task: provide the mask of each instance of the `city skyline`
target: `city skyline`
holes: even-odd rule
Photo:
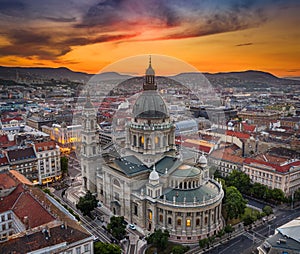
[[[6,66],[47,67],[55,67],[64,66],[76,71],[82,71],[90,73],[97,73],[102,69],[110,64],[130,56],[144,54],[168,55],[182,60],[190,64],[202,72],[224,72],[250,70],[257,70],[269,72],[279,77],[300,76],[299,60],[300,56],[299,44],[300,40],[300,32],[296,25],[299,21],[300,3],[292,0],[286,1],[240,1],[234,0],[223,2],[213,1],[145,1],[128,0],[124,1],[64,1],[38,2],[33,0],[27,1],[17,1],[1,1],[0,18],[2,25],[0,29],[0,65]]]

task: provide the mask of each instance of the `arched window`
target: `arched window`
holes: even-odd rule
[[[186,221],[186,226],[189,227],[191,226],[191,221],[192,220],[188,219]]]
[[[172,218],[170,216],[168,219],[168,224],[172,224]]]
[[[187,188],[191,189],[191,182],[190,181],[188,185],[190,186]]]
[[[116,179],[114,179],[113,184],[117,186],[118,187],[120,187],[120,184],[118,180]]]
[[[161,213],[159,216],[159,221],[162,222],[163,222],[163,215]]]
[[[140,136],[139,139],[139,145],[140,147],[144,147],[144,136]]]
[[[158,148],[160,147],[160,139],[157,135],[155,138],[155,147]]]
[[[177,225],[180,226],[181,226],[181,219],[177,219]]]
[[[184,189],[187,189],[187,182],[184,182]]]
[[[133,135],[133,146],[135,146],[136,148],[137,144],[137,139],[136,135]]]
[[[148,210],[148,219],[151,220],[152,220],[152,211],[150,210]]]
[[[199,226],[200,224],[200,219],[198,217],[196,220],[196,226]]]

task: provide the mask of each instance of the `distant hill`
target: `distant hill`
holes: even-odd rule
[[[88,80],[91,76],[92,75],[86,73],[80,72],[75,72],[65,67],[54,68],[34,67],[35,68],[27,67],[4,67],[0,66],[0,77],[1,79],[12,80],[19,81],[17,80],[32,79],[42,79],[51,80],[49,79],[60,80],[67,79],[73,81],[77,81],[84,82]]]
[[[252,70],[237,72],[229,72],[213,73],[215,74],[209,73],[202,73],[211,83],[215,85],[232,86],[241,86],[250,85],[248,86],[255,85],[255,86],[262,85],[272,86],[285,85],[300,85],[300,81],[298,80],[283,78],[279,78],[267,72],[258,71]],[[196,77],[200,73],[183,73],[175,76],[177,78],[182,79],[190,77],[191,78]]]
[[[248,70],[249,71],[216,73],[202,73],[213,85],[230,86],[255,86],[257,87],[263,85],[269,86],[292,85],[300,85],[300,80],[284,78],[279,78],[269,73],[260,71]],[[65,67],[55,68],[33,67],[35,68],[27,67],[0,67],[0,79],[13,80],[15,81],[27,79],[44,79],[51,80],[49,79],[60,80],[67,79],[73,81],[87,82],[90,78],[94,76],[93,74],[89,74],[82,72],[75,72]],[[106,72],[95,75],[102,80],[125,80],[134,76],[120,74],[116,72]],[[172,77],[179,81],[183,81],[187,79],[199,78],[199,73],[182,73]]]
[[[134,77],[129,75],[120,74],[116,72],[103,72],[105,73],[100,73],[96,75],[94,76],[96,76],[102,80],[104,81],[105,80],[121,80],[119,79],[123,80],[128,79]]]

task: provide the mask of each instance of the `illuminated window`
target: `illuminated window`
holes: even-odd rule
[[[148,215],[149,220],[152,220],[152,211],[149,210],[149,217]]]
[[[158,144],[159,140],[159,138],[157,137],[155,137],[155,143]]]
[[[189,227],[191,226],[191,221],[192,220],[188,219],[186,221],[186,226]]]

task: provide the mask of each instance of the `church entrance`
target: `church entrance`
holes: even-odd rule
[[[111,210],[112,210],[114,215],[120,216],[121,214],[121,206],[119,202],[117,201],[112,201],[111,204]]]

